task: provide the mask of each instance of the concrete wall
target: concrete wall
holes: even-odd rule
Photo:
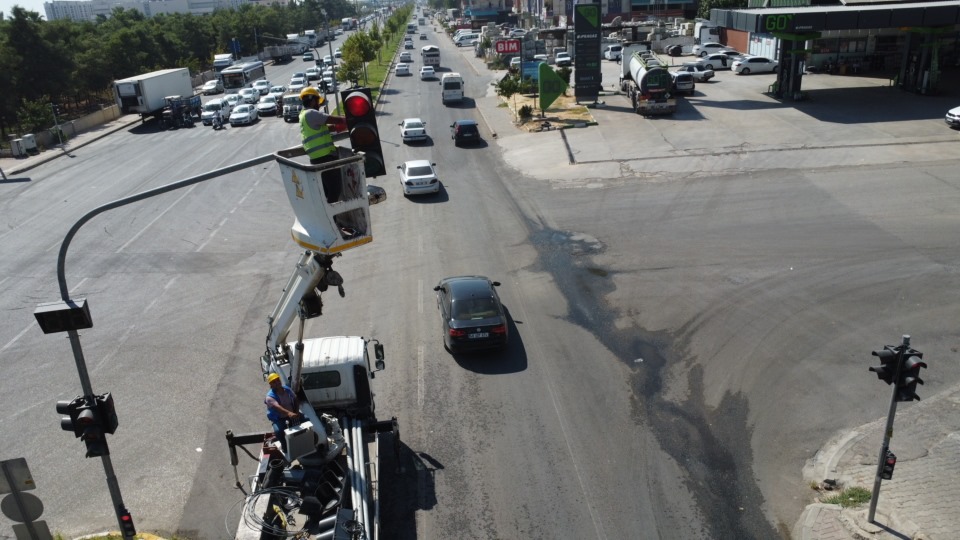
[[[103,125],[114,120],[120,116],[119,107],[114,104],[95,112],[75,120],[69,121],[60,125],[61,130],[68,140],[80,133],[98,128]],[[42,132],[35,134],[38,145],[49,148],[59,144],[59,140],[55,131],[51,128]]]

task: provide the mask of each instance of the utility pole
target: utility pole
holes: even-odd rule
[[[332,44],[333,38],[332,40],[329,18],[326,9],[321,8],[321,14],[324,16],[326,28],[326,32],[328,37],[328,43],[329,55],[335,67],[337,63],[334,54]],[[337,109],[340,109],[340,101],[336,73],[336,69],[332,69],[333,75],[333,82],[334,86],[332,90],[334,94]]]

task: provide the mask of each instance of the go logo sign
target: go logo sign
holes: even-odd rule
[[[764,28],[767,32],[784,31],[792,28],[792,22],[794,15],[792,14],[782,14],[778,15],[769,15],[764,17]]]

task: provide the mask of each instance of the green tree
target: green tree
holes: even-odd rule
[[[509,74],[504,77],[496,84],[495,88],[497,95],[507,99],[513,98],[514,104],[514,110],[516,110],[516,95],[521,91],[519,77]]]
[[[710,19],[710,9],[741,9],[746,8],[748,3],[747,0],[700,0],[697,13],[698,18]]]
[[[37,100],[32,101],[24,99],[21,102],[17,115],[22,130],[26,133],[36,133],[53,126],[54,122],[49,96],[44,95]]]

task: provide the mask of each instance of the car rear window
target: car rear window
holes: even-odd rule
[[[466,124],[458,126],[458,130],[462,133],[469,134],[477,133],[477,126],[474,124]]]
[[[483,319],[497,316],[497,308],[493,298],[472,298],[470,299],[459,300],[454,303],[453,310],[454,319],[459,320],[468,320]]]
[[[428,166],[417,166],[409,168],[407,174],[412,177],[419,176],[427,176],[432,174],[432,168]]]

